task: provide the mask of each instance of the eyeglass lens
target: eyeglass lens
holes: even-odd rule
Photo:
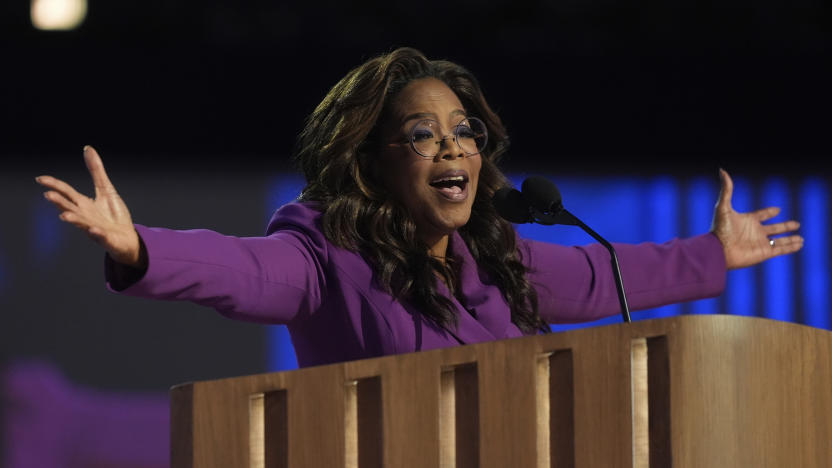
[[[477,118],[468,118],[456,125],[452,130],[452,136],[456,143],[466,154],[471,155],[479,153],[484,148],[487,141],[487,131],[484,123]],[[411,133],[411,140],[414,149],[421,155],[427,157],[434,157],[439,151],[444,137],[438,122],[431,120],[423,120],[416,124]]]

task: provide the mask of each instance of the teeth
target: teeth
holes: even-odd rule
[[[464,182],[464,177],[462,176],[456,176],[452,177],[447,177],[435,180],[433,183],[439,183],[449,181],[453,181]]]

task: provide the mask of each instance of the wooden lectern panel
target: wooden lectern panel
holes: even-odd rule
[[[829,332],[803,326],[763,320],[741,320],[735,317],[714,317],[714,320],[704,320],[695,327],[682,327],[670,342],[671,394],[671,407],[673,452],[678,466],[832,467],[832,433],[829,428],[832,417],[832,345]]]
[[[686,316],[644,321],[308,368],[292,371],[186,384],[172,389],[172,468],[242,467],[247,468],[317,467],[373,468],[636,467],[829,467],[832,459],[832,333],[795,324],[736,316]]]

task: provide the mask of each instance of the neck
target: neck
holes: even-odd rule
[[[428,251],[429,255],[439,260],[444,264],[447,252],[449,241],[449,235],[444,235],[431,239],[426,239],[428,247]]]

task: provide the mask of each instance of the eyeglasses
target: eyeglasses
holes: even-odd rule
[[[454,126],[450,135],[443,136],[439,122],[429,119],[422,120],[416,123],[412,128],[409,135],[409,140],[399,144],[404,144],[409,142],[414,151],[424,158],[433,158],[439,153],[443,143],[447,139],[451,137],[465,154],[470,155],[479,154],[486,146],[488,134],[486,126],[484,122],[474,117],[469,117]]]

